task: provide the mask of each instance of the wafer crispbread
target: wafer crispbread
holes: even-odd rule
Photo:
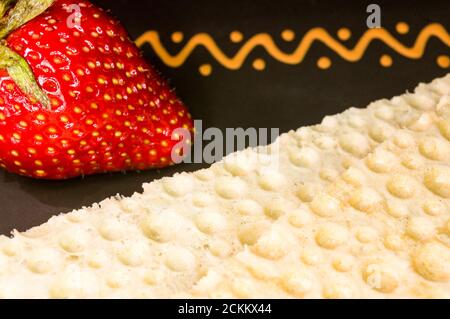
[[[271,224],[270,228],[258,238],[256,242],[222,264],[210,269],[208,274],[189,292],[200,296],[219,297],[267,298],[271,297],[344,298],[422,297],[427,298],[450,298],[450,221],[449,206],[450,168],[447,164],[449,142],[436,134],[436,127],[429,127],[429,131],[423,134],[401,130],[390,140],[383,143],[364,159],[356,162],[334,181],[322,186],[311,200],[302,203],[298,209],[282,216]]]
[[[417,179],[420,170],[414,166],[417,159],[440,162],[445,168],[450,126],[444,111],[450,92],[450,76],[416,88],[415,93],[373,103],[366,110],[351,109],[339,115],[325,118],[321,125],[301,129],[281,136],[273,145],[232,155],[208,169],[191,174],[182,174],[144,185],[144,192],[128,198],[117,197],[78,211],[55,217],[46,224],[24,233],[15,233],[12,239],[3,237],[0,244],[0,295],[7,297],[173,297],[182,296],[205,297],[428,297],[448,295],[448,247],[437,233],[446,235],[445,220],[448,216],[446,175],[439,170],[431,171],[423,182],[433,200],[421,209],[430,211],[409,226],[412,233],[418,227],[416,240],[399,253],[386,246],[384,231],[403,234],[405,230],[404,220],[411,214],[401,203],[419,201],[404,186]],[[376,202],[378,192],[385,193],[397,193],[390,209],[401,216],[403,223],[387,213],[387,209],[371,212],[372,201]],[[411,152],[411,157],[402,166],[402,175],[393,175],[383,167],[399,159],[399,151],[389,150],[389,144]],[[377,238],[377,258],[365,268],[360,265],[368,259],[363,253],[371,248],[373,236]],[[424,246],[411,258],[396,259],[398,254],[411,254],[409,246]],[[399,182],[391,181],[387,187],[379,179],[398,177]],[[264,159],[276,158],[278,166],[266,165]],[[358,190],[352,183],[353,179],[368,187]],[[427,140],[416,147],[406,141]],[[434,237],[420,236],[432,230]],[[399,269],[405,276],[396,278]],[[315,284],[308,290],[308,280]],[[394,248],[397,238],[391,237]],[[345,242],[346,251],[339,250]]]

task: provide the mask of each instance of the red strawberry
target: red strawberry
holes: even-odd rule
[[[63,0],[20,0],[9,12],[9,22],[3,23],[7,17],[0,21],[0,36],[7,36],[5,45],[0,46],[0,130],[0,165],[11,172],[36,178],[63,179],[83,175],[112,171],[154,168],[171,164],[171,150],[178,141],[170,139],[174,130],[181,127],[192,130],[192,120],[185,107],[151,66],[146,63],[122,26],[103,11],[87,1]],[[14,12],[21,12],[27,22],[22,25],[14,20]],[[76,9],[80,9],[81,19],[74,18]]]

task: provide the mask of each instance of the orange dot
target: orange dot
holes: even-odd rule
[[[262,59],[256,59],[253,63],[253,68],[259,71],[261,71],[265,69],[266,65],[265,61]]]
[[[383,55],[380,59],[380,64],[384,67],[390,67],[393,63],[392,58],[388,55],[384,54],[386,55]]]
[[[317,66],[321,69],[327,69],[331,67],[331,60],[327,57],[321,57],[317,62]]]
[[[409,25],[407,23],[403,22],[398,22],[400,23],[397,23],[396,27],[396,31],[400,34],[405,34],[409,32]]]
[[[449,68],[450,66],[450,58],[448,56],[442,55],[437,58],[437,64],[442,68]]]
[[[212,66],[209,64],[204,64],[200,66],[199,71],[201,75],[205,76],[209,76],[212,72]]]
[[[230,33],[230,40],[235,43],[238,43],[242,41],[243,39],[243,34],[241,32],[237,31],[234,31]]]
[[[183,33],[181,32],[174,32],[171,37],[172,41],[175,43],[179,43],[183,41],[184,37]]]
[[[281,34],[282,39],[289,42],[294,40],[295,36],[295,34],[292,30],[288,29],[284,30]]]
[[[344,41],[348,40],[351,36],[351,31],[347,28],[340,28],[337,34],[338,38]]]

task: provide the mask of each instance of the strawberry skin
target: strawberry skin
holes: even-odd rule
[[[109,16],[101,9],[86,1],[57,0],[48,10],[11,33],[7,38],[7,46],[25,59],[31,68],[38,83],[51,101],[51,109],[47,109],[40,103],[24,94],[13,81],[5,70],[0,70],[0,166],[11,172],[35,178],[48,179],[64,179],[85,175],[114,171],[155,168],[170,165],[172,148],[179,142],[171,138],[175,129],[182,128],[192,130],[192,120],[186,108],[151,66],[146,63],[120,23]],[[77,26],[70,28],[67,22],[72,13],[66,8],[74,4],[80,6],[82,16]]]

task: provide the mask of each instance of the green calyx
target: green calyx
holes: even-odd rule
[[[14,7],[10,10],[8,16],[2,16],[2,19],[0,21],[0,37],[2,40],[6,36],[13,31],[42,13],[53,4],[54,0],[3,0],[2,2],[6,3],[6,7],[11,6],[11,4],[15,3]]]
[[[48,97],[39,86],[31,69],[25,59],[6,46],[4,39],[12,32],[37,16],[41,14],[53,4],[55,0],[0,0],[0,69],[6,69],[9,75],[20,89],[28,96],[40,102],[45,108],[50,109],[51,105]]]
[[[11,6],[15,0],[2,0],[4,1],[0,1],[0,17],[3,18],[8,10],[9,10]]]
[[[39,86],[36,81],[33,73],[30,67],[23,57],[22,57],[4,45],[0,45],[0,69],[6,69],[9,75],[20,89],[26,94],[31,97],[37,100],[45,107],[49,109],[50,107],[50,101],[47,95],[43,92]]]

